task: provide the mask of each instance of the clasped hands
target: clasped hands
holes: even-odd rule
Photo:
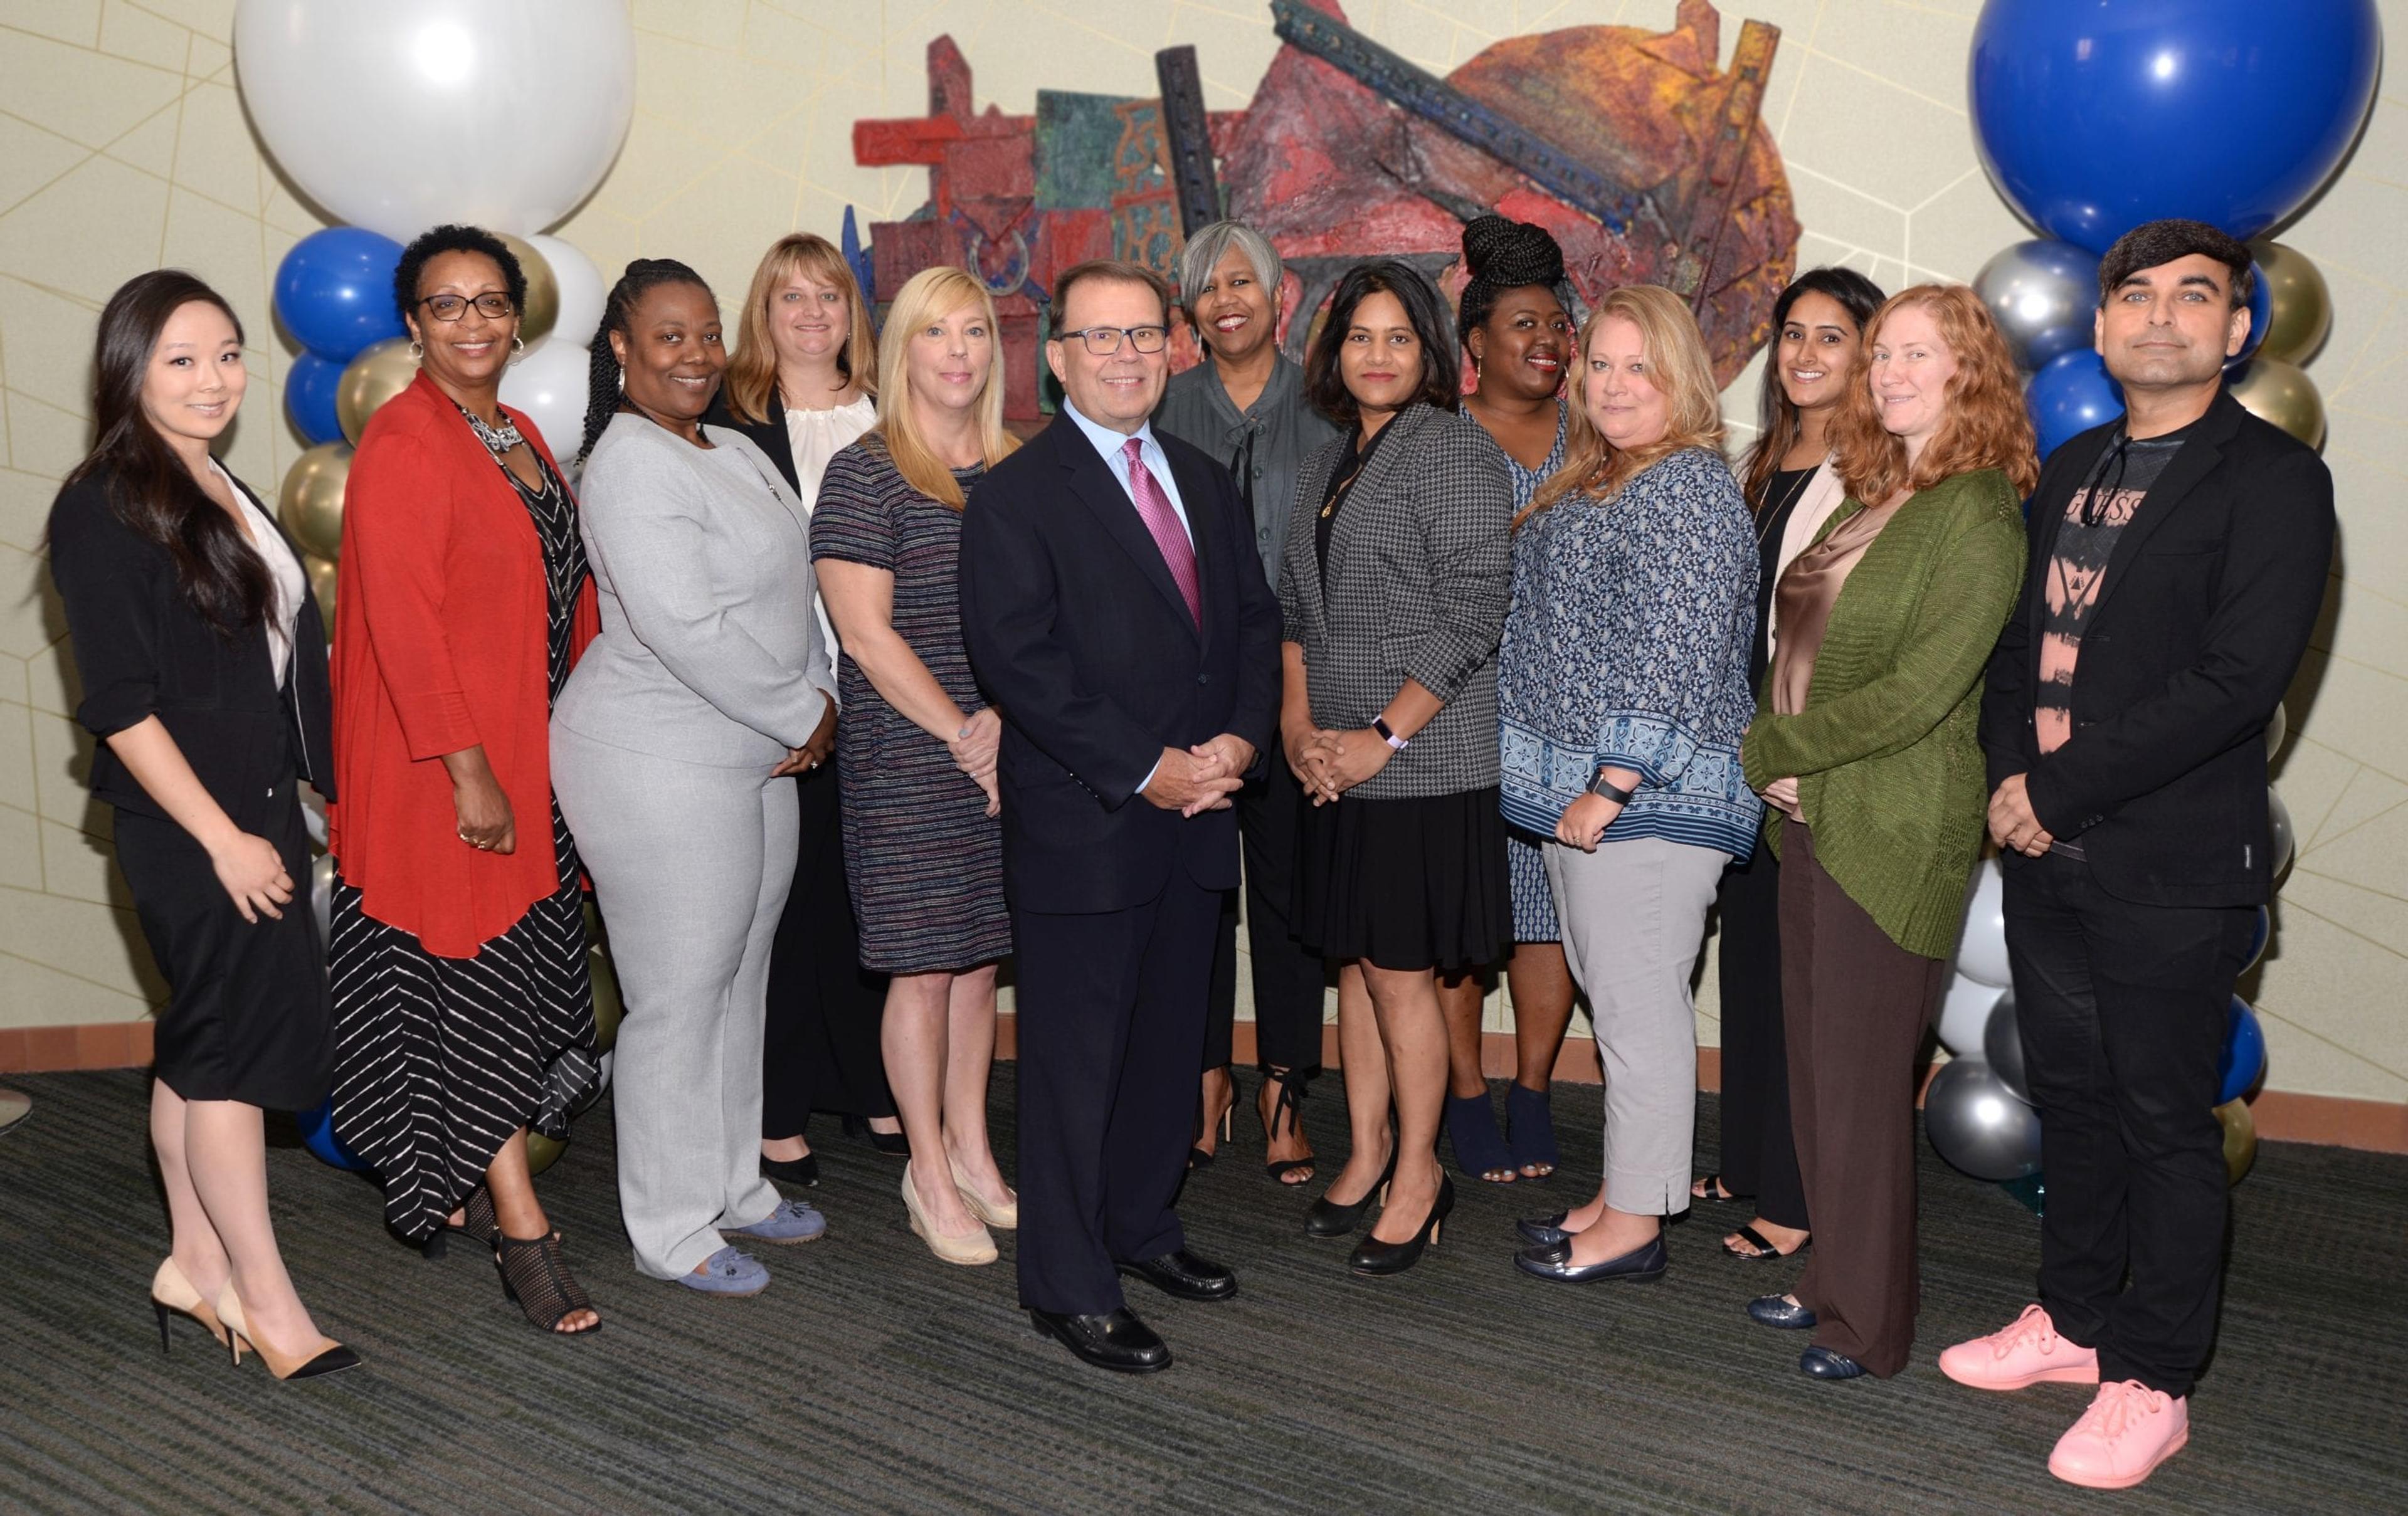
[[[1228,808],[1257,752],[1253,745],[1239,737],[1226,733],[1186,750],[1166,747],[1152,777],[1141,793],[1156,808],[1178,810],[1182,817],[1192,817],[1205,811]]]
[[[2013,851],[2035,859],[2048,852],[2055,838],[2035,814],[2028,794],[2028,775],[2015,774],[2003,780],[1993,794],[1987,807],[1987,822],[1990,838],[2003,851]]]
[[[1384,768],[1396,751],[1371,728],[1335,730],[1303,725],[1290,732],[1285,738],[1286,760],[1315,807],[1336,802],[1343,792],[1366,781]]]

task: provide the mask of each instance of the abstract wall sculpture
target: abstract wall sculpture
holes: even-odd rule
[[[1718,68],[1721,20],[1710,0],[1683,0],[1671,31],[1590,25],[1506,39],[1440,79],[1349,28],[1337,0],[1272,0],[1281,49],[1245,111],[1203,113],[1196,103],[1194,50],[1174,48],[1156,57],[1164,96],[1134,99],[1040,90],[1033,117],[974,109],[968,64],[949,36],[929,45],[930,112],[924,119],[856,122],[853,153],[863,166],[922,165],[930,169],[930,200],[905,222],[874,223],[867,260],[875,296],[933,264],[968,266],[995,292],[1012,373],[1039,375],[1045,293],[1055,272],[1091,257],[1127,257],[1170,274],[1184,234],[1215,204],[1267,232],[1289,262],[1281,334],[1289,351],[1300,351],[1312,320],[1347,264],[1376,253],[1408,257],[1455,290],[1462,223],[1490,209],[1546,226],[1565,247],[1569,275],[1584,303],[1625,283],[1659,282],[1687,296],[1700,316],[1720,383],[1729,383],[1768,336],[1771,302],[1793,272],[1799,229],[1779,152],[1757,117],[1779,32],[1745,22],[1728,72]],[[1039,385],[1013,383],[1011,419],[1026,426],[1040,419]]]

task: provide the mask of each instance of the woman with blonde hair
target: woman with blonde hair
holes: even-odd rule
[[[1831,435],[1849,498],[1784,574],[1774,595],[1776,636],[1771,665],[1742,748],[1746,778],[1781,814],[1771,837],[1780,861],[1782,975],[1794,1134],[1816,1249],[1792,1294],[1756,1299],[1748,1312],[1766,1326],[1815,1330],[1799,1368],[1827,1380],[1896,1374],[1908,1360],[1918,1301],[1913,1106],[1915,1053],[1944,980],[1986,813],[1985,766],[1975,731],[1985,666],[2021,585],[2026,545],[2019,503],[2038,479],[2033,438],[2009,352],[1980,299],[1967,287],[1924,284],[1892,296],[1875,312]]]
[[[1524,1223],[1523,1271],[1556,1282],[1656,1279],[1666,1268],[1662,1222],[1689,1205],[1697,1056],[1689,983],[1718,881],[1728,861],[1750,851],[1763,808],[1739,774],[1738,749],[1753,708],[1746,671],[1755,617],[1756,551],[1745,501],[1722,451],[1718,397],[1702,337],[1687,307],[1666,289],[1629,285],[1605,296],[1584,332],[1562,465],[1515,519],[1512,603],[1498,661],[1502,808],[1512,823],[1539,837],[1570,971],[1587,995],[1607,1089],[1603,1178],[1595,1198],[1568,1213]]]
[[[799,805],[799,850],[795,882],[771,951],[765,1052],[761,1171],[772,1180],[814,1186],[818,1165],[805,1134],[815,1108],[840,1112],[846,1132],[862,1134],[882,1152],[908,1152],[882,1071],[878,1038],[886,976],[863,969],[845,870],[835,765],[808,768],[793,776]],[[851,267],[838,248],[815,234],[795,233],[780,238],[761,258],[738,322],[738,342],[709,421],[741,431],[773,462],[808,513],[813,509],[828,460],[877,422],[876,346],[866,302]],[[836,635],[822,606],[822,634],[833,651]]]
[[[1018,445],[1004,428],[1004,352],[992,298],[982,282],[963,268],[926,268],[896,292],[880,346],[881,423],[829,461],[812,522],[812,555],[840,643],[838,759],[841,823],[863,968],[890,975],[881,1030],[885,1068],[911,1151],[900,1186],[913,1229],[944,1262],[990,1264],[998,1256],[989,1228],[1015,1226],[1018,1203],[992,1156],[985,1109],[995,1036],[996,966],[1012,945],[1004,895],[996,766],[1001,719],[981,703],[964,643],[956,594],[962,515],[970,485]]]

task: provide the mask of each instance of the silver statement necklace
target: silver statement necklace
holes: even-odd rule
[[[513,422],[506,417],[498,428],[455,402],[455,406],[466,419],[480,440],[497,459],[503,457],[515,448],[523,445],[525,439]]]

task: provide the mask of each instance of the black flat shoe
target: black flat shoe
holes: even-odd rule
[[[1868,1372],[1864,1366],[1854,1359],[1828,1349],[1818,1346],[1811,1346],[1800,1355],[1799,1369],[1808,1376],[1825,1380],[1846,1380],[1863,1376]]]
[[[1786,1253],[1781,1251],[1749,1223],[1734,1229],[1735,1234],[1750,1246],[1747,1250],[1732,1247],[1727,1240],[1720,1246],[1727,1255],[1745,1261],[1765,1262],[1792,1257],[1808,1251],[1812,1244],[1811,1234]]]
[[[1115,1268],[1123,1275],[1143,1280],[1177,1299],[1206,1302],[1229,1299],[1237,1293],[1237,1280],[1232,1270],[1182,1249],[1149,1259],[1116,1262]]]
[[[908,1137],[904,1132],[882,1133],[870,1127],[867,1119],[851,1115],[841,1117],[841,1130],[846,1137],[863,1139],[877,1151],[887,1156],[908,1159],[912,1155]]]
[[[1749,1317],[1759,1324],[1778,1329],[1810,1329],[1818,1324],[1816,1314],[1810,1309],[1790,1300],[1783,1294],[1770,1294],[1752,1300],[1745,1309]]]
[[[1614,1258],[1585,1266],[1573,1263],[1569,1247],[1558,1245],[1524,1249],[1515,1258],[1516,1266],[1532,1277],[1555,1282],[1581,1283],[1614,1280],[1633,1282],[1651,1281],[1661,1278],[1670,1264],[1668,1251],[1660,1235],[1640,1248]]]
[[[1426,1251],[1439,1242],[1441,1225],[1454,1208],[1455,1195],[1450,1178],[1442,1172],[1438,1194],[1419,1230],[1410,1238],[1392,1243],[1367,1237],[1351,1253],[1348,1266],[1354,1274],[1366,1277],[1388,1277],[1404,1272],[1418,1263]]]
[[[1557,1212],[1544,1218],[1518,1219],[1514,1223],[1517,1233],[1530,1246],[1542,1248],[1553,1247],[1567,1241],[1571,1235],[1562,1226],[1569,1214],[1569,1210]]]
[[[780,1160],[763,1157],[759,1166],[762,1176],[768,1179],[805,1187],[815,1187],[819,1182],[817,1154],[808,1153],[796,1160]]]
[[[1305,1223],[1306,1236],[1318,1239],[1332,1239],[1350,1236],[1361,1226],[1365,1216],[1374,1204],[1384,1205],[1397,1163],[1393,1142],[1391,1154],[1379,1179],[1361,1199],[1354,1203],[1343,1205],[1330,1201],[1326,1196],[1315,1199],[1309,1210]]]
[[[1030,1308],[1029,1316],[1038,1334],[1054,1338],[1083,1362],[1099,1368],[1125,1373],[1148,1373],[1168,1368],[1172,1360],[1167,1345],[1125,1306],[1103,1315],[1055,1313]]]

